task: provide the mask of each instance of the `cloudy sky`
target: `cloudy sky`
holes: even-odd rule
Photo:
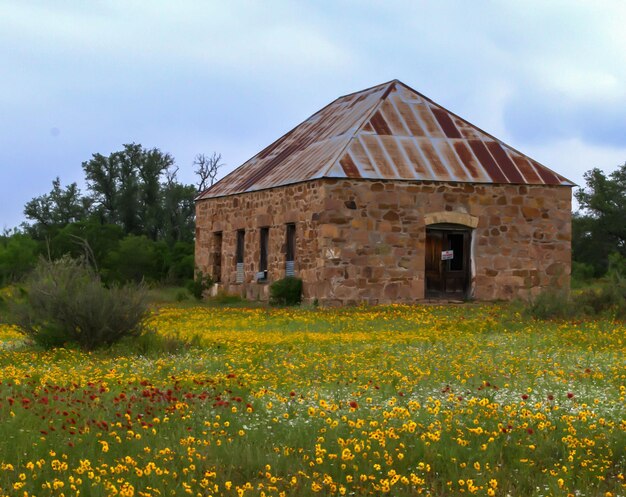
[[[226,164],[220,175],[224,175],[336,97],[396,78],[523,152],[581,185],[584,172],[596,166],[610,172],[626,161],[626,1],[529,0],[475,1],[456,0],[406,1],[345,0],[297,1],[121,0],[96,1],[0,0],[0,229],[14,227],[23,221],[22,207],[30,198],[48,192],[56,175],[65,184],[82,181],[81,163],[96,153],[108,154],[133,141],[174,155],[182,182],[195,182],[192,163],[196,153],[220,152]]]

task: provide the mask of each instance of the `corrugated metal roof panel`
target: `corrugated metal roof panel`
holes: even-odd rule
[[[398,81],[392,81],[363,91],[341,97],[316,113],[200,195],[198,199],[220,196],[268,188],[324,177],[398,179],[414,180],[559,185],[573,186],[572,182],[534,161]]]

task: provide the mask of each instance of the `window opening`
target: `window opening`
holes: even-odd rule
[[[269,227],[264,227],[260,229],[260,252],[259,269],[259,273],[257,276],[257,280],[267,280],[268,264],[268,251],[269,231]]]
[[[448,237],[450,249],[453,251],[453,258],[449,262],[449,270],[455,270],[462,271],[464,268],[464,238],[463,234],[449,234]]]
[[[285,272],[286,276],[295,276],[295,241],[296,231],[294,222],[286,225],[286,265]]]
[[[212,273],[214,281],[217,283],[221,282],[222,256],[222,241],[223,239],[222,232],[216,232],[213,236],[213,264]]]
[[[244,252],[245,234],[245,230],[238,230],[236,238],[236,258],[235,256],[236,264],[236,283],[243,283],[244,279]]]

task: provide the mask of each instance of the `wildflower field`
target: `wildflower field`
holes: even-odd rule
[[[149,325],[159,333],[192,344],[174,352],[135,349],[124,343],[105,351],[88,353],[73,349],[38,350],[8,326],[0,326],[0,494],[14,496],[169,496],[173,495],[214,496],[403,495],[576,496],[626,496],[626,325],[612,321],[546,322],[525,320],[507,306],[472,305],[455,307],[399,306],[331,310],[246,308],[162,307],[151,316]]]

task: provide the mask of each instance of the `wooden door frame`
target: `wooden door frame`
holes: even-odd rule
[[[425,255],[424,280],[424,294],[426,298],[455,298],[465,299],[469,297],[471,292],[472,278],[472,227],[465,225],[453,223],[437,223],[425,226],[426,231],[424,257]],[[428,281],[433,278],[433,271],[429,269],[429,240],[436,237],[429,237],[429,233],[438,233],[442,238],[442,243],[441,250],[446,250],[450,249],[448,235],[452,234],[459,235],[463,235],[463,269],[459,270],[450,270],[451,261],[445,261],[439,260],[439,279],[438,288],[429,288]],[[451,283],[451,286],[457,286],[460,278],[462,282],[462,289],[455,291],[448,290],[448,284]],[[465,274],[459,274],[461,272]]]

